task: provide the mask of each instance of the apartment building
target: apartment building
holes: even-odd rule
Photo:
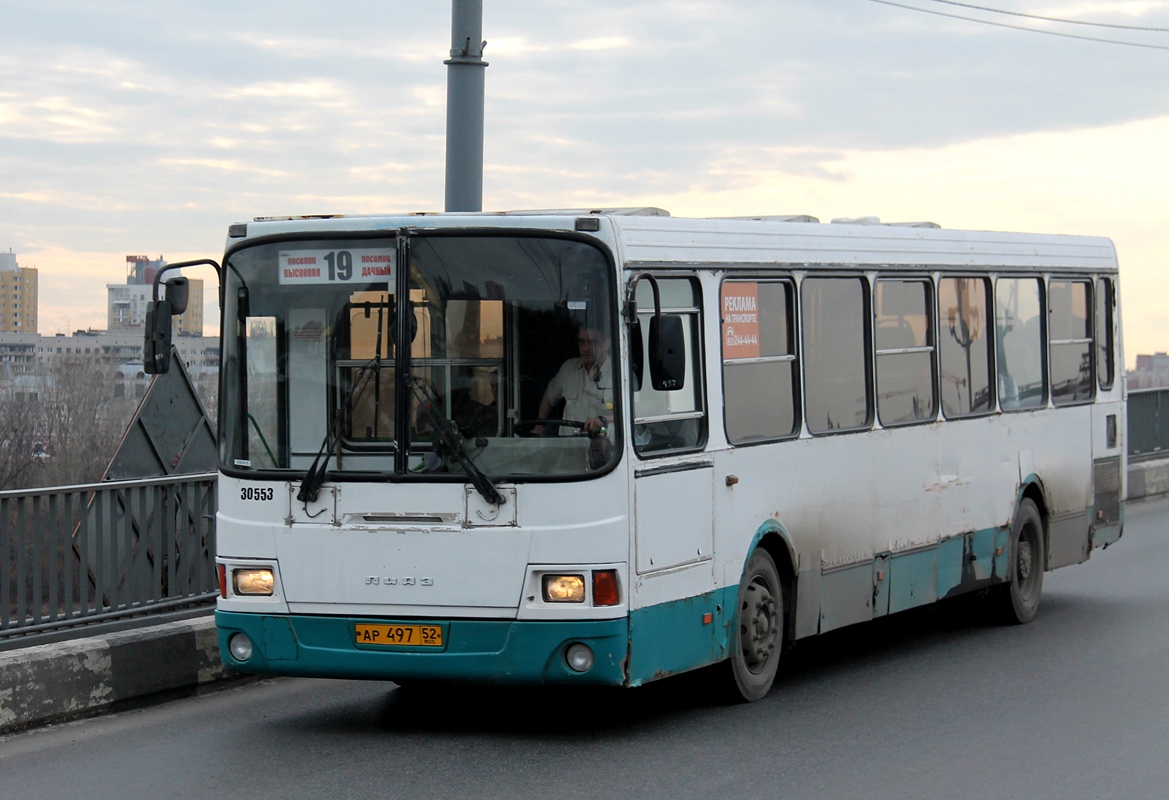
[[[0,254],[0,333],[36,333],[38,329],[38,308],[37,304],[38,272],[36,268],[19,267],[14,251]]]
[[[147,307],[152,298],[154,276],[167,264],[161,255],[156,260],[142,255],[126,255],[127,271],[125,284],[107,284],[107,328],[112,333],[141,332],[144,326]],[[189,300],[186,312],[173,318],[173,330],[177,336],[202,337],[204,320],[204,282],[200,279],[189,278]]]

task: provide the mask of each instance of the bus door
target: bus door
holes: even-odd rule
[[[1092,407],[1093,501],[1092,528],[1092,546],[1098,547],[1118,541],[1120,534],[1120,510],[1123,493],[1122,476],[1125,468],[1123,456],[1126,445],[1124,434],[1127,430],[1121,380],[1117,380],[1118,338],[1116,287],[1111,277],[1100,277],[1095,282],[1093,295],[1095,303],[1095,319],[1094,330],[1097,401]]]
[[[694,278],[657,278],[663,322],[654,323],[655,302],[648,280],[639,280],[636,296],[639,319],[631,327],[633,440],[635,455],[633,495],[634,508],[633,583],[631,598],[631,681],[638,682],[708,663],[720,657],[710,597],[714,587],[713,558],[713,460],[703,453],[707,424],[702,361],[700,287]],[[681,346],[667,381],[650,374],[651,342],[669,328]]]

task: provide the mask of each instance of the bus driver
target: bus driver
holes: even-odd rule
[[[613,413],[613,379],[609,354],[609,339],[603,331],[582,324],[578,329],[579,357],[567,359],[550,382],[541,400],[538,415],[540,419],[548,419],[554,407],[562,400],[566,403],[562,415],[564,419],[583,423],[583,431],[593,436],[610,425]],[[573,430],[562,430],[561,435],[572,434]],[[539,426],[534,432],[541,433],[543,426]]]

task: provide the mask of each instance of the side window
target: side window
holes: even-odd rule
[[[683,388],[670,391],[655,391],[649,373],[649,338],[650,322],[654,314],[654,299],[649,281],[643,280],[637,284],[636,297],[639,325],[632,330],[631,347],[640,350],[640,357],[633,356],[632,363],[642,365],[640,379],[635,365],[631,381],[634,392],[632,407],[634,416],[633,438],[636,452],[644,455],[702,447],[706,439],[706,416],[703,404],[703,374],[700,349],[701,325],[700,288],[696,280],[688,278],[658,278],[663,315],[676,315],[682,317],[686,367]]]
[[[247,317],[244,323],[244,335],[246,339],[246,399],[249,412],[247,416],[246,456],[254,469],[278,468],[286,465],[279,462],[284,439],[279,417],[279,386],[276,379],[278,359],[278,330],[276,317],[272,316]],[[319,387],[323,397],[323,380]],[[324,373],[323,364],[320,373]]]
[[[933,419],[936,413],[934,327],[932,323],[932,299],[931,282],[924,280],[899,280],[881,279],[876,284],[875,321],[876,381],[878,414],[882,426],[910,424]]]
[[[994,406],[989,328],[990,282],[981,278],[941,278],[938,287],[939,322],[939,352],[941,379],[942,408],[946,417],[953,418],[990,413]]]
[[[1091,283],[1086,280],[1052,280],[1049,285],[1050,315],[1050,346],[1052,398],[1056,406],[1090,401],[1094,396],[1095,381],[1093,375],[1092,356],[1093,352],[1091,302]]]
[[[868,427],[872,418],[867,365],[868,361],[867,323],[869,316],[866,282],[861,278],[806,278],[801,285],[804,372],[806,391],[806,417],[809,429],[815,435]]]
[[[1097,368],[1100,390],[1111,390],[1115,377],[1115,361],[1114,346],[1115,336],[1114,313],[1115,303],[1113,282],[1107,278],[1099,278],[1096,283],[1096,323],[1095,336],[1097,347]]]
[[[1041,281],[1037,278],[999,278],[996,283],[995,304],[999,402],[1002,410],[1018,410],[1046,406],[1045,375],[1043,356],[1043,331]]]
[[[735,445],[793,436],[799,432],[798,397],[798,366],[795,347],[794,314],[794,285],[789,281],[726,281],[721,286],[721,318],[725,424],[728,440]]]

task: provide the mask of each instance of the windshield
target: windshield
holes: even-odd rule
[[[493,478],[580,475],[602,470],[617,458],[618,426],[612,281],[609,265],[601,250],[580,241],[540,236],[413,236],[404,244],[393,237],[288,241],[247,247],[228,258],[225,280],[221,460],[227,471],[305,470],[325,456],[329,472],[371,476],[465,474],[476,469]]]

